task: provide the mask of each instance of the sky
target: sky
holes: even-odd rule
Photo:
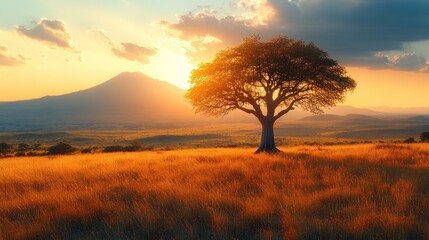
[[[190,71],[202,62],[210,61],[219,50],[239,45],[243,37],[258,34],[264,40],[279,36],[285,36],[315,43],[346,68],[350,76],[356,80],[358,85],[354,92],[348,96],[344,104],[360,107],[382,106],[401,107],[429,107],[429,1],[425,0],[226,0],[209,1],[205,0],[161,0],[155,1],[135,0],[15,0],[0,2],[0,101],[11,101],[36,98],[48,95],[58,95],[81,90],[95,86],[125,71],[138,71],[157,79],[169,82],[183,89],[189,88],[188,80]]]

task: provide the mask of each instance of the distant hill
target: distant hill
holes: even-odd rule
[[[394,113],[403,114],[422,115],[429,115],[429,107],[411,107],[407,108],[393,107],[383,106],[380,106],[376,107],[371,107],[372,110],[377,111],[383,113]]]
[[[318,115],[314,115],[305,117],[299,120],[304,121],[335,121],[343,119],[343,116],[332,114],[322,114]]]
[[[37,99],[12,102],[0,102],[0,131],[72,130],[77,129],[132,129],[152,127],[162,127],[195,126],[201,123],[241,122],[258,122],[253,116],[236,110],[223,118],[217,119],[194,113],[191,104],[184,98],[186,91],[168,83],[153,79],[141,73],[124,72],[103,83],[91,88],[59,96],[48,96]],[[292,111],[279,120],[279,124],[301,119],[301,122],[317,122],[330,124],[333,120],[337,126],[349,124],[381,124],[379,117],[394,116],[396,120],[397,116],[368,109],[341,105],[336,107],[325,110],[326,114],[316,115],[299,110]],[[428,116],[407,116],[401,115],[401,121],[416,122],[414,121],[427,122]],[[414,117],[414,119],[408,119],[404,117]]]
[[[379,121],[380,119],[370,116],[359,114],[348,114],[343,116],[331,114],[321,114],[319,115],[315,115],[302,118],[301,121],[341,121],[354,122],[365,121],[363,122],[372,121]]]
[[[58,125],[66,125],[99,124],[136,123],[143,124],[168,124],[182,122],[196,121],[200,118],[193,113],[192,106],[184,100],[185,91],[166,82],[155,80],[141,73],[131,73],[125,72],[97,86],[84,90],[59,96],[49,96],[33,100],[0,103],[0,125],[3,131],[7,127],[21,128],[36,127],[54,127]]]
[[[384,115],[389,114],[388,112],[384,112],[384,113],[369,109],[365,108],[361,108],[344,105],[338,105],[338,106],[328,109],[327,108],[324,112],[327,114],[344,115],[352,114],[367,115],[375,116],[378,115]]]

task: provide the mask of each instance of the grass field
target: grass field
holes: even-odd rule
[[[0,159],[0,239],[217,239],[429,239],[429,144],[368,144],[364,145],[321,146],[301,146],[281,148],[284,152],[277,155],[253,154],[254,148],[225,148],[80,155],[12,158]]]

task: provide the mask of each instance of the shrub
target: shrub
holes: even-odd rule
[[[160,150],[167,151],[173,151],[174,149],[174,147],[167,146],[165,147],[160,149]]]
[[[429,142],[429,132],[424,132],[420,134],[420,138],[421,142]]]
[[[35,143],[34,145],[33,143],[33,149],[36,150],[40,150],[41,149],[41,145],[43,145],[39,143]]]
[[[134,141],[129,144],[131,145],[126,146],[114,145],[105,147],[103,150],[103,152],[133,152],[143,150],[143,149],[139,142],[138,141]]]
[[[406,139],[405,138],[404,143],[414,143],[415,141],[415,139],[411,137]]]
[[[85,148],[81,150],[81,153],[85,154],[92,153],[94,152],[92,151],[94,151],[92,147],[87,147],[89,148]]]
[[[40,154],[36,152],[31,151],[27,153],[27,156],[40,156]]]
[[[149,151],[153,151],[154,150],[154,146],[150,145],[151,146],[142,147],[141,151],[142,150]]]
[[[12,146],[8,144],[3,142],[4,143],[0,143],[0,155],[6,156],[7,154],[12,152]]]
[[[17,151],[15,154],[16,157],[26,156],[26,155],[25,151]]]
[[[129,146],[125,146],[124,149],[124,151],[131,152],[138,151],[142,150],[142,146],[141,146],[140,142],[136,141],[132,141],[134,142],[131,142]]]
[[[102,151],[106,153],[111,152],[122,152],[124,151],[124,147],[119,145],[111,145],[113,146],[108,146],[103,149]]]
[[[76,148],[73,147],[69,144],[65,142],[60,142],[55,145],[52,146],[47,149],[48,154],[53,155],[59,155],[70,154],[76,151]]]
[[[30,149],[30,145],[29,145],[25,143],[21,143],[19,144],[18,145],[17,150],[20,151],[26,151]]]

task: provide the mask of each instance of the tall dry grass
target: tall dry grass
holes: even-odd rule
[[[206,149],[159,152],[125,153],[4,159],[0,160],[0,238],[5,239],[218,239],[429,239],[429,146],[421,144],[408,145],[361,145],[329,147],[301,147],[285,148],[283,153],[274,156],[253,154],[251,149]]]

